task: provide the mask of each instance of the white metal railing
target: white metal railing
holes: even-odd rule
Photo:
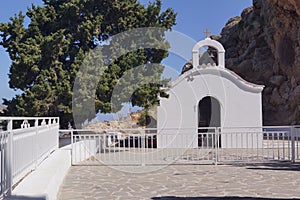
[[[244,128],[240,129],[232,128],[223,128],[220,133],[222,141],[222,148],[218,149],[218,159],[224,163],[227,162],[255,162],[278,161],[291,161],[293,162],[297,159],[299,159],[299,132],[297,128],[292,126],[287,127],[274,127],[252,128]]]
[[[0,182],[0,196],[7,192],[9,195],[11,194],[12,186],[23,178],[28,173],[33,170],[53,151],[58,148],[58,140],[59,118],[53,117],[46,117],[42,118],[32,117],[0,117],[0,122],[5,124],[6,126],[5,130],[0,131]]]
[[[69,132],[71,134],[72,152],[72,164],[89,164],[122,165],[156,165],[178,163],[208,163],[249,162],[292,161],[299,159],[300,129],[295,126],[282,127],[236,128],[192,128],[178,129],[174,128],[166,129],[139,129],[77,130],[60,130],[61,133]]]

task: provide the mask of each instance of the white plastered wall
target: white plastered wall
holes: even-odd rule
[[[162,98],[160,101],[160,105],[158,108],[158,148],[169,148],[180,147],[185,148],[198,146],[197,136],[198,130],[198,105],[200,100],[208,96],[213,97],[219,101],[221,109],[220,113],[221,121],[221,126],[223,130],[228,132],[227,136],[222,134],[222,147],[232,148],[237,147],[256,146],[260,145],[262,139],[257,133],[254,139],[255,143],[248,143],[253,136],[244,140],[237,137],[232,139],[231,133],[242,130],[245,132],[250,131],[244,127],[258,128],[262,126],[262,108],[261,93],[263,86],[254,85],[243,80],[231,71],[224,68],[213,67],[202,68],[194,69],[179,77],[176,81],[172,83],[171,88],[167,91],[170,95],[168,99]],[[230,142],[228,138],[230,135]]]

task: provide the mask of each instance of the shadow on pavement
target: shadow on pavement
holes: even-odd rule
[[[271,170],[288,171],[300,171],[300,163],[298,162],[294,163],[288,162],[276,162],[272,163],[267,163],[249,164],[242,164],[234,165],[232,166],[246,167],[246,169],[259,170]]]
[[[8,196],[3,198],[3,200],[46,200],[47,198],[43,196],[39,197],[35,197],[21,196],[11,195],[13,196]]]
[[[215,197],[180,197],[170,196],[167,196],[163,197],[154,197],[151,199],[156,200],[298,200],[300,199],[290,198],[292,199],[286,198],[267,198],[249,197]]]

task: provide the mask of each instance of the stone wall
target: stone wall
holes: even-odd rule
[[[226,50],[226,67],[236,72],[245,79],[251,82],[265,85],[266,87],[263,93],[263,111],[264,125],[279,125],[300,124],[300,0],[253,0],[253,6],[245,9],[240,16],[231,18],[223,29],[220,36],[212,36],[212,38],[220,41],[224,46]]]

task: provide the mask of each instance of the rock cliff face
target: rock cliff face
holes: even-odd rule
[[[264,125],[279,125],[300,124],[300,0],[253,0],[253,6],[245,9],[239,17],[235,17],[229,20],[223,29],[220,36],[212,36],[212,38],[220,41],[224,46],[226,50],[226,67],[236,72],[248,81],[266,86],[263,93],[263,111]]]

